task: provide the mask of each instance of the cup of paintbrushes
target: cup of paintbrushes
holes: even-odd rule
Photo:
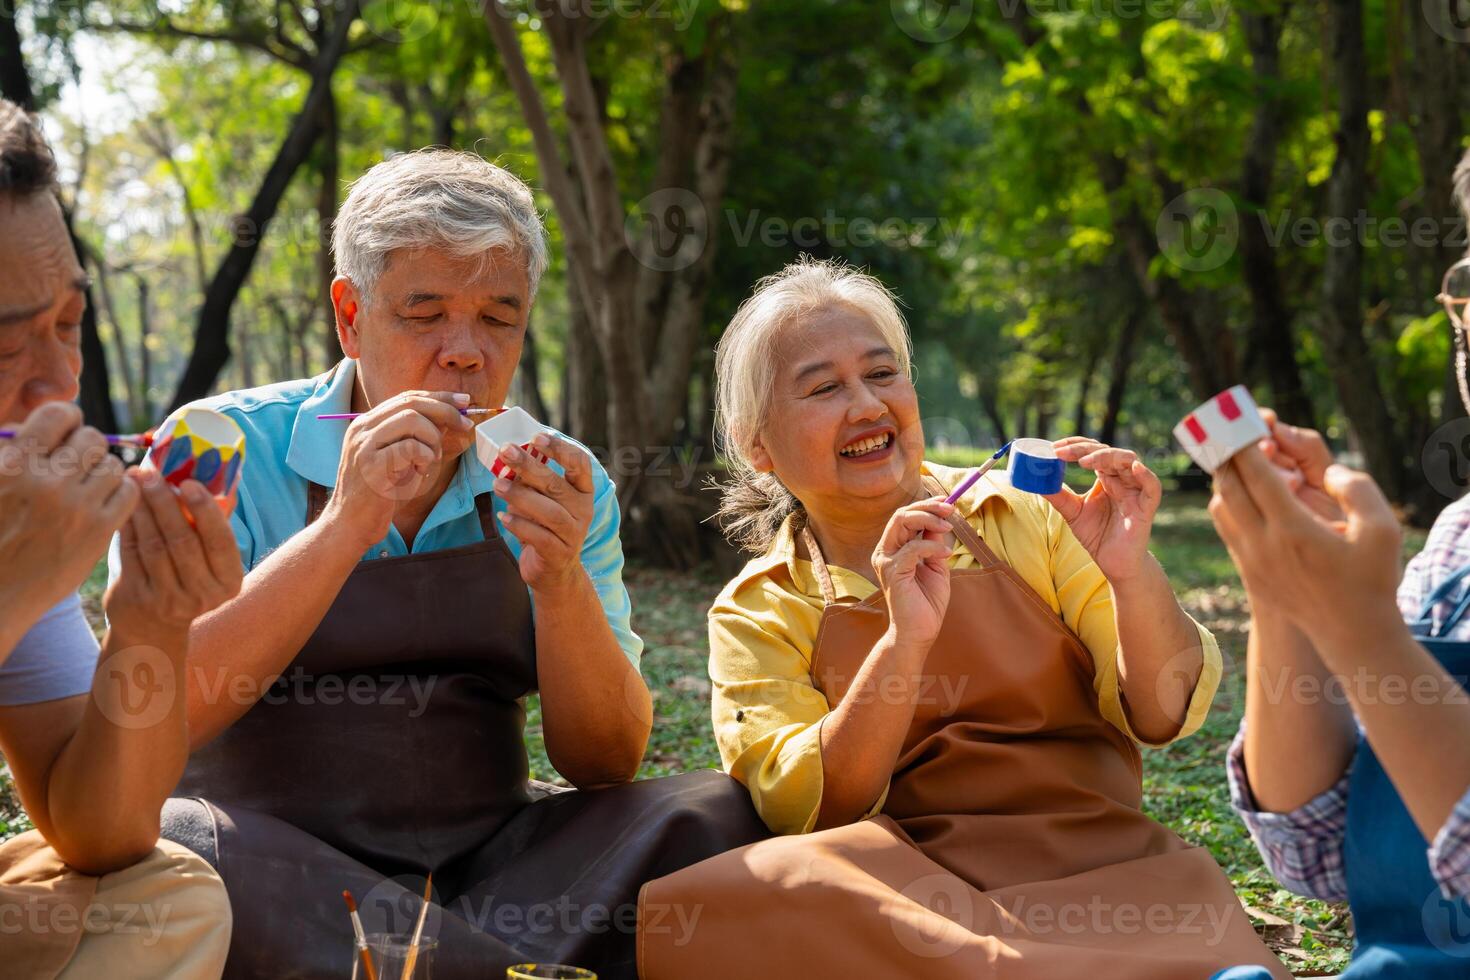
[[[375,970],[377,980],[431,980],[433,955],[437,945],[437,940],[422,937],[415,946],[411,934],[391,934],[370,933],[355,943],[353,980],[371,980],[366,964],[371,963]]]

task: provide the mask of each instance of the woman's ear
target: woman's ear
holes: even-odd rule
[[[359,357],[361,349],[359,323],[362,307],[360,295],[353,281],[340,276],[333,280],[330,291],[334,309],[338,339],[344,353],[347,357],[355,359]]]
[[[747,453],[748,462],[755,471],[764,473],[772,472],[774,468],[770,455],[764,446],[758,434],[752,442]]]

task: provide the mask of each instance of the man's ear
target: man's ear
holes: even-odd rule
[[[341,348],[348,358],[359,358],[361,349],[359,326],[359,320],[362,310],[362,299],[357,287],[350,279],[339,276],[333,280],[330,292],[335,314],[337,335]]]

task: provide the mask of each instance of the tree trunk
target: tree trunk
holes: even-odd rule
[[[1219,356],[1218,348],[1208,342],[1195,316],[1197,305],[1179,281],[1169,276],[1155,276],[1151,270],[1160,254],[1156,234],[1145,223],[1134,205],[1115,203],[1127,195],[1121,175],[1107,176],[1112,167],[1105,165],[1103,183],[1114,203],[1126,210],[1113,220],[1122,240],[1134,275],[1142,292],[1154,305],[1173,342],[1174,349],[1184,363],[1191,389],[1198,400],[1208,399],[1234,383],[1234,365]]]
[[[253,317],[240,323],[237,331],[238,351],[233,359],[238,367],[239,386],[243,389],[250,389],[256,387],[255,357],[255,339],[252,335],[251,324]]]
[[[520,401],[531,415],[539,420],[551,424],[546,403],[542,395],[540,384],[540,368],[537,347],[530,317],[528,318],[516,379]]]
[[[676,566],[688,566],[699,558],[699,526],[687,502],[678,499],[671,478],[653,465],[670,444],[681,404],[686,404],[693,345],[697,342],[711,255],[707,239],[701,256],[677,269],[653,268],[635,254],[625,230],[625,208],[603,122],[597,83],[588,66],[588,21],[548,0],[536,6],[557,74],[571,155],[568,168],[537,87],[526,63],[512,15],[501,2],[487,3],[483,15],[533,139],[544,182],[557,210],[568,255],[569,288],[579,295],[606,381],[606,423],[624,523],[625,548]],[[728,82],[710,83],[702,96],[699,139],[693,152],[693,182],[705,219],[720,206],[728,164],[729,118],[734,96],[733,70]],[[724,74],[727,64],[719,54],[725,33],[717,23],[709,28],[704,56],[712,75]],[[659,173],[686,152],[661,144]],[[666,84],[689,76],[677,60]],[[649,336],[658,337],[658,361],[650,360]],[[684,138],[683,132],[660,132],[660,141]],[[575,317],[569,358],[577,352]],[[668,94],[665,107],[681,101],[676,92]]]
[[[1356,218],[1366,208],[1370,133],[1368,125],[1368,74],[1363,35],[1362,0],[1347,0],[1326,5],[1331,45],[1331,76],[1339,107],[1336,157],[1327,187],[1324,228],[1338,230],[1327,236],[1323,272],[1323,310],[1317,321],[1323,355],[1335,383],[1340,402],[1364,453],[1367,469],[1392,500],[1403,500],[1404,459],[1363,327],[1362,294],[1363,242],[1358,238]]]
[[[684,232],[697,236],[703,247],[687,266],[662,274],[669,282],[657,330],[645,329],[657,339],[645,348],[653,378],[652,420],[657,427],[652,435],[655,444],[669,445],[685,413],[679,410],[687,404],[695,354],[704,336],[704,311],[717,251],[717,223],[711,219],[723,203],[732,151],[737,75],[735,61],[716,46],[703,54],[705,89],[699,103],[690,182],[700,205]],[[671,90],[680,85],[680,73],[671,71],[666,83]],[[660,274],[645,265],[642,278]],[[661,134],[661,139],[677,142],[677,134]]]
[[[139,129],[140,137],[158,156],[172,177],[179,190],[185,218],[189,228],[194,257],[194,265],[198,291],[201,299],[208,288],[207,258],[203,231],[193,199],[193,195],[174,154],[172,134],[163,118],[159,116],[146,121]]]
[[[1118,437],[1118,424],[1127,389],[1128,375],[1134,359],[1134,350],[1148,317],[1148,306],[1145,298],[1140,295],[1134,308],[1123,319],[1112,358],[1104,412],[1099,428],[1098,440],[1107,445],[1115,445]]]
[[[1427,270],[1424,294],[1426,298],[1437,290],[1444,271],[1461,257],[1450,229],[1458,226],[1451,176],[1458,161],[1462,131],[1459,92],[1470,76],[1464,64],[1464,44],[1453,42],[1436,32],[1418,6],[1408,5],[1407,30],[1411,52],[1407,101],[1412,115],[1408,127],[1416,140],[1422,180],[1424,215],[1435,221],[1438,231],[1430,247],[1419,247]],[[1428,527],[1449,501],[1429,485],[1420,467],[1410,467],[1405,495],[1413,523]],[[1442,424],[1466,414],[1460,397],[1455,359],[1450,356],[1443,381],[1438,422]],[[1433,309],[1426,299],[1425,309]]]
[[[712,352],[707,351],[700,359],[700,399],[698,411],[692,428],[695,433],[695,446],[700,454],[699,459],[713,464],[715,456],[716,391],[714,373],[714,360]]]
[[[320,288],[318,304],[323,316],[322,335],[322,350],[326,367],[336,363],[342,356],[336,332],[336,316],[331,297],[331,287],[334,277],[334,264],[331,250],[332,230],[338,208],[339,156],[338,142],[339,138],[337,108],[329,77],[327,82],[328,92],[323,103],[318,149],[320,156],[320,184],[317,201],[319,238],[317,257]]]
[[[112,403],[105,350],[98,332],[95,308],[89,287],[81,323],[81,350],[83,361],[78,402],[88,423],[107,432],[115,432],[118,426],[115,410]],[[16,2],[0,2],[0,94],[30,112],[37,108],[30,77],[26,68],[15,16],[17,6]],[[74,231],[70,210],[63,207],[64,217],[74,250],[79,257],[86,253]]]
[[[236,240],[218,267],[201,309],[192,350],[169,411],[208,394],[229,358],[229,330],[231,309],[259,251],[260,241],[296,171],[304,163],[318,135],[323,107],[331,92],[331,78],[345,50],[348,33],[357,16],[358,0],[346,0],[328,41],[313,62],[310,88],[305,100],[247,212],[236,220]]]
[[[1281,417],[1301,426],[1315,427],[1315,416],[1296,359],[1292,328],[1292,311],[1288,308],[1278,274],[1276,254],[1266,232],[1273,178],[1285,107],[1280,95],[1279,44],[1283,13],[1257,13],[1243,8],[1240,17],[1252,58],[1256,110],[1243,164],[1242,185],[1243,211],[1240,223],[1240,247],[1245,283],[1252,302],[1242,374],[1249,381],[1266,380],[1274,404]]]
[[[95,286],[101,302],[101,310],[105,313],[112,330],[117,357],[115,361],[124,391],[128,417],[121,421],[130,433],[149,424],[131,369],[127,339],[112,296],[110,273],[104,261],[90,249],[83,257],[85,264],[91,267]]]
[[[1073,417],[1072,434],[1083,436],[1087,435],[1087,407],[1090,394],[1102,353],[1103,343],[1097,342],[1087,353],[1082,375],[1080,379]]]
[[[105,432],[114,433],[119,427],[111,395],[106,352],[98,331],[95,307],[89,286],[85,291],[86,304],[81,321],[81,347],[83,362],[79,383],[80,390],[78,403],[88,424]],[[70,210],[63,211],[74,249],[79,256],[83,253],[83,248],[73,229]]]
[[[137,294],[139,324],[138,345],[139,380],[139,405],[145,425],[151,426],[153,422],[153,413],[150,395],[152,377],[151,350],[149,344],[151,333],[150,290],[146,278],[140,273],[134,272]]]
[[[20,0],[8,0],[0,5],[0,95],[28,111],[35,111],[34,93],[25,62],[15,16]]]
[[[566,351],[569,368],[569,406],[567,418],[570,433],[587,445],[600,450],[611,450],[608,428],[606,378],[593,329],[579,298],[569,292],[570,311]]]
[[[979,387],[979,400],[986,417],[994,429],[997,446],[1002,445],[1009,441],[1007,430],[999,402],[998,393],[995,386],[982,383]]]

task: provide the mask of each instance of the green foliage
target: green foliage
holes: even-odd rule
[[[1303,4],[1054,5],[1019,7],[1026,41],[999,8],[981,4],[957,36],[936,44],[905,34],[891,5],[849,0],[768,3],[700,0],[666,16],[602,16],[588,35],[589,64],[606,91],[606,129],[629,213],[654,182],[666,56],[707,44],[711,17],[729,18],[739,73],[735,142],[724,209],[710,218],[720,248],[705,314],[710,344],[753,282],[803,252],[840,257],[874,271],[901,296],[922,356],[925,413],[981,446],[997,430],[1055,435],[1100,425],[1120,326],[1139,309],[1138,286],[1116,224],[1131,209],[1150,225],[1174,193],[1222,189],[1244,220],[1265,220],[1288,303],[1297,316],[1298,365],[1330,433],[1345,431],[1312,331],[1326,242],[1315,223],[1335,154],[1335,94],[1328,90],[1322,10]],[[76,194],[79,227],[114,269],[148,278],[153,307],[149,407],[165,401],[187,350],[200,295],[196,253],[182,207],[184,189],[203,226],[203,266],[211,271],[230,244],[228,217],[247,205],[305,91],[306,75],[291,59],[314,50],[316,10],[249,0],[115,0],[78,5],[34,4],[29,52],[49,98],[74,74],[76,44],[105,45],[120,55],[88,71],[88,92],[106,91],[120,111],[59,117],[63,157],[87,164]],[[386,154],[449,138],[542,183],[532,143],[473,3],[369,3],[335,83],[339,120],[339,187]],[[1373,140],[1364,284],[1380,374],[1407,418],[1429,417],[1438,403],[1446,325],[1431,315],[1436,256],[1381,234],[1384,220],[1412,221],[1423,176],[1403,101],[1381,100],[1370,114]],[[330,347],[317,261],[323,247],[317,210],[323,160],[319,149],[291,187],[234,315],[237,354],[223,387],[324,369]],[[1174,421],[1194,400],[1168,335],[1151,317],[1131,358],[1119,441],[1162,451]],[[1179,280],[1206,329],[1243,336],[1250,309],[1239,252],[1216,268],[1194,272],[1157,257],[1151,273]],[[1262,98],[1279,100],[1283,122],[1272,195],[1259,219],[1239,193],[1244,155]],[[541,290],[537,328],[546,398],[556,405],[565,359],[565,274],[557,260]],[[113,357],[140,375],[137,298],[124,275],[102,324]],[[1248,52],[1241,16],[1259,8],[1281,11],[1281,78],[1263,82]],[[528,3],[515,4],[528,63],[555,120],[561,102],[549,48]],[[1370,70],[1376,83],[1402,76],[1404,53],[1370,32]],[[1394,33],[1395,6],[1369,2],[1368,31]],[[176,36],[178,30],[248,36],[260,43],[204,42]],[[1108,194],[1100,175],[1105,161],[1121,163],[1122,186]],[[93,29],[88,25],[154,25],[143,33]],[[167,167],[149,134],[161,134],[175,161]],[[542,198],[559,257],[558,218]]]

